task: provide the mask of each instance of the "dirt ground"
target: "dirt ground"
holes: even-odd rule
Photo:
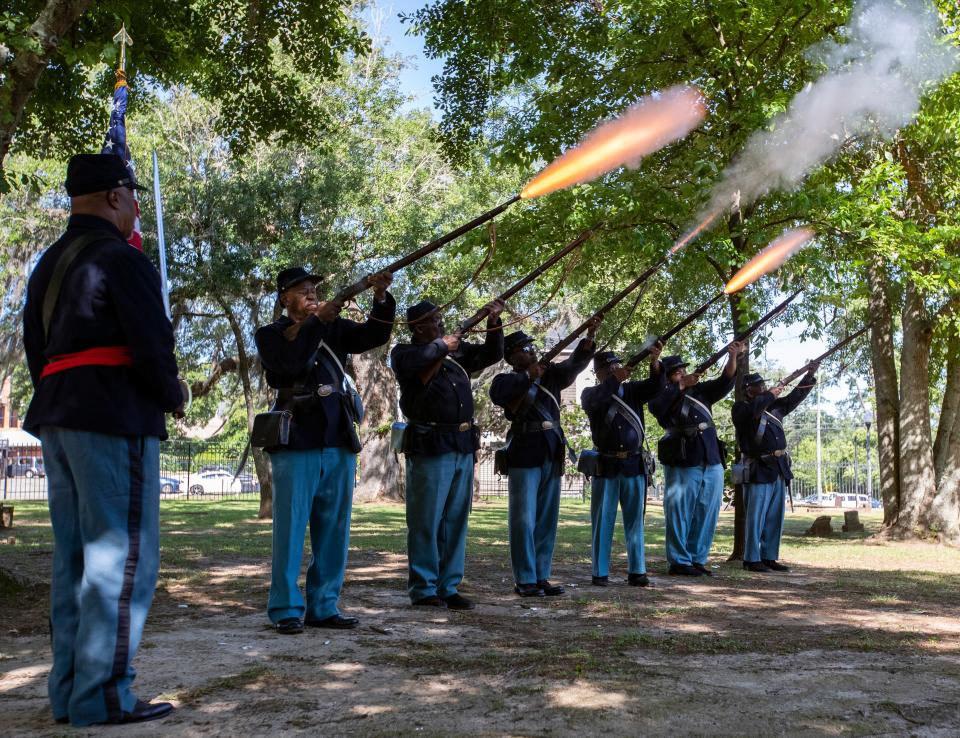
[[[268,584],[268,564],[231,555],[205,560],[199,577],[162,580],[137,660],[137,689],[142,698],[174,700],[178,708],[167,720],[123,728],[124,736],[343,735],[501,736],[636,735],[960,736],[960,572],[955,565],[913,567],[913,547],[897,543],[902,564],[879,572],[854,561],[843,568],[801,563],[788,575],[753,575],[714,559],[715,577],[691,579],[664,576],[662,555],[649,562],[655,586],[646,590],[625,585],[625,561],[619,557],[608,588],[593,587],[583,560],[560,559],[553,579],[568,586],[566,596],[529,601],[513,596],[506,561],[472,555],[462,592],[478,601],[477,611],[463,613],[410,608],[404,591],[406,558],[394,551],[352,550],[341,609],[363,619],[356,631],[311,630],[299,636],[278,636],[269,628],[263,610]],[[0,732],[10,736],[98,735],[120,729],[76,729],[53,725],[44,690],[51,655],[43,620],[47,592],[41,583],[23,589],[16,612],[4,612],[0,628]],[[44,576],[50,552],[37,551],[18,560],[18,569]]]

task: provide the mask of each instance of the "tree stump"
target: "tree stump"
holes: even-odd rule
[[[13,523],[14,507],[11,505],[0,505],[0,529],[13,528]]]
[[[842,527],[843,532],[860,532],[864,531],[864,526],[859,520],[859,513],[855,509],[850,511],[845,511],[844,514],[845,521]]]
[[[831,516],[818,516],[804,535],[822,537],[831,537],[833,532],[831,525]]]

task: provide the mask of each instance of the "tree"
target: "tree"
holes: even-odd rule
[[[219,134],[232,146],[239,149],[278,133],[283,140],[301,140],[326,129],[332,123],[325,110],[303,92],[285,58],[295,58],[300,71],[320,81],[336,76],[342,55],[365,53],[370,43],[349,12],[352,3],[335,0],[299,0],[276,2],[194,0],[188,3],[172,0],[133,4],[120,0],[93,3],[88,0],[22,0],[0,13],[0,174],[8,151],[15,150],[46,154],[88,150],[104,133],[102,112],[114,77],[108,65],[118,62],[119,49],[112,39],[123,21],[136,44],[127,58],[128,75],[164,88],[184,85],[222,107]]]

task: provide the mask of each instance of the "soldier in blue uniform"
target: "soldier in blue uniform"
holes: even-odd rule
[[[490,396],[494,403],[503,408],[507,419],[511,421],[506,450],[508,473],[509,516],[508,521],[511,557],[516,593],[522,596],[556,596],[564,593],[564,587],[549,583],[559,515],[560,487],[567,445],[560,423],[560,395],[588,365],[595,348],[594,338],[600,321],[596,319],[569,358],[561,362],[542,365],[533,346],[533,339],[521,330],[505,337],[504,355],[514,371],[496,375],[491,385]]]
[[[789,571],[788,567],[777,562],[785,512],[785,487],[793,478],[783,425],[783,418],[795,409],[809,394],[815,384],[818,365],[812,363],[808,372],[797,386],[785,397],[780,397],[784,387],[778,384],[767,390],[766,380],[757,373],[748,374],[744,379],[744,398],[733,405],[732,416],[744,462],[743,498],[746,506],[743,568],[754,572]]]
[[[68,164],[66,189],[71,199],[71,213],[65,234],[43,253],[29,281],[24,316],[24,345],[34,391],[23,427],[41,438],[48,481],[49,508],[55,543],[51,589],[51,619],[53,662],[47,687],[55,721],[77,725],[136,722],[164,717],[173,709],[169,703],[144,703],[131,691],[135,673],[132,666],[152,599],[159,568],[159,441],[167,437],[164,413],[181,412],[185,395],[177,376],[172,326],[164,311],[159,274],[146,256],[127,243],[137,215],[133,189],[141,189],[117,155],[75,155]]]
[[[357,453],[360,449],[354,425],[357,420],[352,387],[343,369],[348,355],[370,350],[388,342],[395,314],[395,301],[387,289],[393,277],[387,271],[369,276],[374,298],[371,314],[363,324],[339,317],[342,302],[318,300],[316,284],[322,280],[298,266],[281,271],[277,278],[278,299],[287,313],[278,320],[257,330],[255,339],[269,386],[278,390],[277,407],[291,409],[293,414],[288,444],[267,449],[271,456],[274,483],[273,504],[272,578],[267,613],[280,634],[297,634],[306,626],[345,629],[356,627],[358,619],[341,615],[337,606],[346,566]],[[312,555],[306,578],[306,602],[297,585],[304,543],[304,531],[309,522]]]
[[[628,585],[649,586],[646,569],[643,526],[645,493],[648,480],[643,456],[645,432],[643,405],[659,393],[662,383],[659,358],[662,347],[658,344],[651,348],[650,377],[641,381],[627,381],[631,371],[623,366],[621,360],[612,350],[599,353],[593,358],[597,385],[583,390],[581,404],[589,419],[592,437],[597,455],[597,469],[593,476],[591,501],[593,585],[607,587],[613,534],[619,505],[622,511],[628,562]]]
[[[469,610],[475,605],[457,591],[464,574],[468,514],[472,498],[475,454],[479,447],[479,430],[476,426],[470,376],[498,362],[503,358],[503,334],[499,318],[504,304],[498,300],[487,305],[489,316],[484,344],[466,342],[457,335],[446,335],[440,310],[428,300],[409,307],[406,320],[411,324],[412,343],[396,344],[391,353],[391,365],[400,385],[400,406],[408,422],[403,451],[406,457],[406,515],[408,531],[408,593],[413,605]]]
[[[719,378],[701,383],[699,375],[685,373],[686,362],[676,355],[662,359],[662,372],[667,381],[657,397],[650,401],[649,408],[665,431],[658,445],[658,456],[663,467],[665,484],[664,503],[666,554],[670,575],[707,576],[712,574],[706,565],[717,522],[723,489],[723,458],[712,414],[712,405],[719,401],[734,388],[738,355],[746,349],[743,343],[734,342],[730,345],[727,364]]]

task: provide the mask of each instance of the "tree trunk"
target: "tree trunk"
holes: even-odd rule
[[[16,50],[13,62],[3,75],[4,81],[0,88],[0,173],[2,173],[3,162],[10,149],[13,138],[22,120],[25,109],[52,54],[58,47],[62,38],[91,4],[93,0],[48,0],[36,21],[28,29],[27,34],[40,48],[35,51]]]
[[[746,512],[742,485],[734,485],[734,538],[733,549],[727,561],[742,561],[745,542],[745,532]],[[741,297],[735,293],[729,299],[734,335],[740,330],[746,326],[741,305]],[[742,398],[742,379],[749,371],[749,339],[747,339],[748,350],[738,358],[737,373],[737,380],[734,391],[736,401]],[[734,461],[738,460],[740,455],[740,447],[735,442],[734,449]]]
[[[358,387],[365,406],[365,417],[361,429],[361,438],[363,445],[358,461],[359,473],[354,495],[355,501],[390,500],[402,501],[404,497],[404,468],[400,458],[390,447],[390,427],[396,415],[398,393],[396,379],[386,362],[388,345],[351,357]]]
[[[930,422],[930,403],[928,365],[933,332],[932,325],[921,295],[915,285],[907,284],[902,318],[903,332],[900,372],[901,379],[900,392],[900,513],[892,528],[896,536],[925,536],[932,532],[928,523],[928,514],[936,492],[936,483]]]
[[[901,493],[900,482],[899,395],[894,338],[893,310],[888,290],[891,282],[882,256],[875,254],[867,264],[867,275],[870,292],[869,303],[869,314],[875,318],[870,332],[872,369],[875,387],[877,444],[878,450],[881,495],[883,503],[885,528],[894,525],[899,514]]]
[[[256,403],[250,375],[251,371],[251,361],[245,345],[243,330],[232,307],[226,300],[219,298],[217,300],[227,318],[235,339],[237,350],[237,371],[240,378],[243,391],[248,423],[248,431],[252,430],[253,423],[256,412]],[[260,507],[257,518],[266,519],[272,518],[272,475],[269,461],[262,449],[253,449],[254,462],[260,487]]]
[[[934,461],[938,485],[942,478],[950,457],[952,439],[960,435],[960,336],[952,332],[948,340],[946,365],[947,377],[943,401],[934,446]]]

